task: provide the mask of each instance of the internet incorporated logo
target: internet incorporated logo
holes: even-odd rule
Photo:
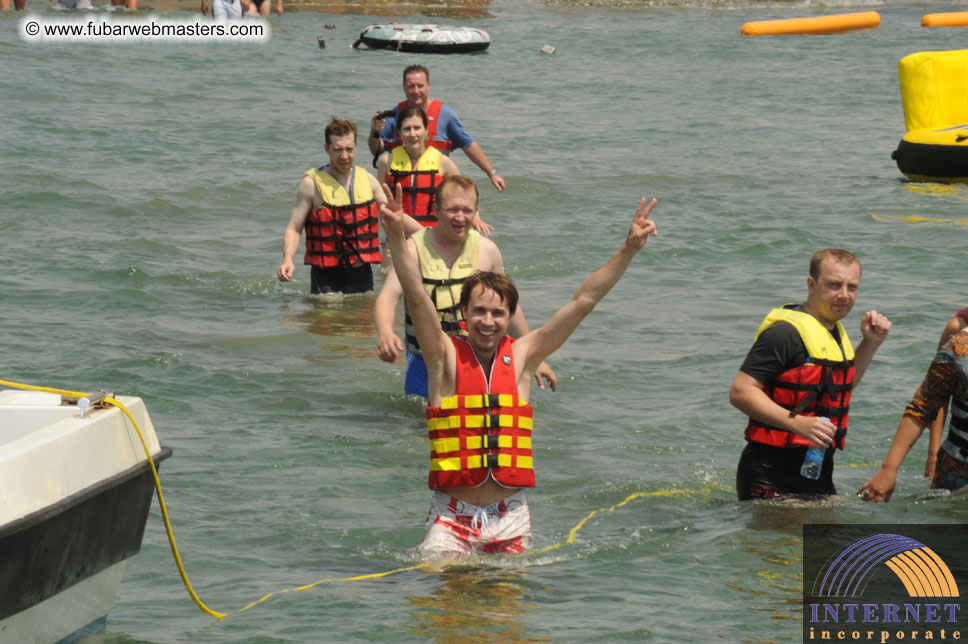
[[[959,587],[951,566],[933,549],[925,545],[925,541],[963,550],[966,542],[965,526],[892,526],[907,535],[870,530],[886,526],[809,526],[804,526],[804,642],[825,641],[874,641],[882,643],[901,641],[952,641],[961,639],[960,622],[961,605]],[[856,538],[858,532],[868,533]]]

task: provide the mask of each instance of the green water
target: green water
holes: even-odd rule
[[[904,132],[895,62],[912,51],[963,48],[964,31],[920,28],[920,15],[949,5],[734,4],[611,10],[501,1],[472,23],[489,30],[494,43],[485,55],[436,57],[350,49],[369,17],[289,12],[270,21],[275,32],[268,44],[28,44],[19,39],[19,17],[0,17],[0,141],[0,332],[5,380],[143,396],[163,443],[175,450],[161,470],[167,501],[189,575],[205,603],[232,616],[215,625],[190,602],[175,571],[156,507],[151,512],[142,553],[131,561],[101,643],[152,642],[794,642],[800,639],[800,526],[804,521],[966,523],[968,512],[962,499],[927,500],[920,473],[927,445],[915,447],[889,506],[866,506],[851,495],[876,470],[946,321],[966,303],[955,269],[965,247],[968,189],[905,183],[889,155]],[[292,590],[320,580],[383,572],[411,565],[429,501],[421,404],[402,395],[403,368],[376,359],[370,295],[330,303],[308,296],[308,270],[300,265],[291,285],[276,283],[282,235],[302,172],[324,162],[322,127],[335,114],[362,123],[401,99],[400,71],[414,61],[431,66],[433,95],[453,106],[509,184],[499,195],[460,152],[454,159],[482,185],[482,214],[491,224],[532,326],[546,319],[619,244],[640,196],[658,196],[659,238],[649,242],[623,280],[552,360],[560,391],[535,393],[538,487],[530,495],[536,550],[565,541],[576,524],[601,507],[567,546],[518,560],[497,560],[441,574],[418,571]],[[851,431],[834,478],[844,498],[816,507],[737,503],[733,486],[745,419],[728,404],[727,391],[763,314],[778,303],[804,299],[808,256],[822,246],[842,246],[859,254],[865,270],[857,307],[846,322],[856,345],[861,312],[875,308],[893,320],[893,329],[852,400]],[[880,29],[842,36],[743,39],[738,30],[745,21],[871,8],[881,11]],[[68,15],[37,1],[31,6],[47,18]],[[277,593],[241,615],[237,610],[269,593]]]

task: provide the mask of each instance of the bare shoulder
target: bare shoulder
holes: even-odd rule
[[[948,335],[953,335],[963,330],[968,326],[968,322],[960,316],[955,316],[949,321],[944,330],[944,333]]]
[[[439,166],[442,174],[445,176],[461,175],[459,169],[455,162],[448,156],[441,155]]]
[[[382,204],[387,203],[387,199],[376,177],[375,177],[366,170],[365,171],[369,180],[373,196],[377,203]]]
[[[479,241],[478,256],[478,266],[480,270],[500,272],[503,272],[503,259],[499,249],[495,242],[488,238],[481,236]]]
[[[305,174],[301,179],[298,186],[298,190],[302,192],[306,191],[315,192],[315,182],[313,178],[310,174]]]
[[[321,203],[321,199],[319,198],[317,188],[313,177],[307,174],[300,181],[297,188],[297,198],[301,201],[306,201],[312,203]]]

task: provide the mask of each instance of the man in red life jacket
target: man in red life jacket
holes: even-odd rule
[[[332,292],[357,293],[374,290],[371,264],[381,262],[378,228],[378,206],[385,202],[385,196],[376,179],[363,168],[354,164],[357,134],[355,124],[347,120],[333,119],[325,129],[325,148],[330,160],[329,164],[306,172],[298,187],[297,200],[283,237],[283,261],[277,269],[278,280],[290,283],[295,269],[293,261],[304,227],[307,235],[304,263],[311,266],[311,292],[315,294]],[[423,228],[418,222],[407,216],[407,230],[412,233]]]
[[[422,65],[411,65],[403,71],[403,86],[406,99],[391,110],[394,115],[384,119],[380,117],[380,113],[375,114],[371,122],[371,129],[368,145],[375,158],[383,152],[399,145],[397,134],[396,116],[407,106],[421,107],[428,116],[428,145],[439,149],[449,156],[451,149],[461,148],[471,161],[486,173],[494,187],[500,191],[504,190],[505,182],[493,167],[479,144],[466,132],[456,114],[453,110],[439,101],[430,99],[430,71]]]
[[[873,356],[888,334],[891,322],[873,309],[865,314],[860,325],[863,340],[855,351],[840,321],[854,306],[861,278],[861,264],[853,254],[839,249],[825,249],[813,254],[807,279],[808,297],[803,305],[788,305],[770,312],[762,322],[753,345],[731,386],[730,402],[749,417],[745,435],[748,442],[741,457],[737,473],[737,492],[740,500],[759,498],[771,499],[784,494],[807,495],[836,495],[832,477],[834,447],[843,449],[852,389],[859,383]],[[808,478],[800,473],[810,445],[826,449],[819,479]]]
[[[620,279],[635,255],[657,231],[649,216],[657,200],[641,200],[624,243],[610,259],[580,286],[574,297],[539,328],[513,341],[506,333],[517,304],[517,292],[510,280],[501,273],[479,272],[468,278],[461,293],[460,305],[469,335],[449,337],[441,328],[437,310],[423,286],[419,267],[407,247],[402,224],[402,189],[391,195],[385,186],[389,203],[380,209],[394,258],[394,268],[410,305],[415,331],[426,361],[429,384],[427,415],[431,454],[429,486],[435,491],[420,551],[426,554],[461,555],[477,552],[522,552],[531,542],[529,510],[522,489],[535,486],[531,444],[532,410],[528,402],[534,374],[544,359],[563,344],[588,313]]]

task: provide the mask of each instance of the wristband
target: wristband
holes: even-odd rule
[[[491,171],[487,172],[487,176],[489,177],[492,176],[498,172],[493,167]]]

